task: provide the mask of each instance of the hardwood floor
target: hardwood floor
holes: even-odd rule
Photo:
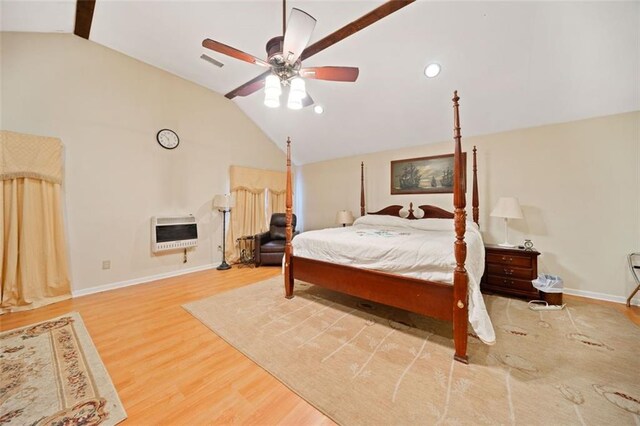
[[[269,278],[280,273],[280,267],[240,268],[234,267],[227,271],[210,270],[77,298],[34,310],[0,316],[0,331],[6,330],[41,321],[73,311],[80,313],[118,392],[129,417],[121,425],[188,424],[260,424],[323,425],[334,423],[261,368],[225,342],[182,308],[182,304]]]
[[[120,396],[129,417],[122,425],[187,424],[269,424],[314,425],[334,424],[330,420],[261,368],[225,342],[182,308],[182,304],[263,280],[280,274],[280,267],[242,268],[235,267],[227,271],[210,270],[77,298],[34,310],[0,316],[0,331],[6,330],[41,321],[73,311],[80,313]],[[622,312],[640,326],[640,307],[627,308],[622,304],[594,301],[592,303],[607,304]],[[576,296],[565,296],[568,303]]]
[[[578,296],[564,295],[564,302],[569,304],[572,299],[578,299],[582,301],[586,301],[590,303],[598,304],[611,307],[624,314],[632,322],[640,326],[640,306],[633,305],[630,307],[628,307],[624,304],[585,298]]]

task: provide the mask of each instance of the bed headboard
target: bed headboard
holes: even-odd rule
[[[409,214],[405,217],[408,219],[453,219],[454,215],[453,213],[432,205],[421,205],[417,207],[423,211],[423,217],[417,217],[414,215],[413,204],[411,202],[408,210]],[[385,215],[401,217],[400,212],[404,207],[400,205],[390,205],[376,212],[368,212],[368,214],[375,215]]]

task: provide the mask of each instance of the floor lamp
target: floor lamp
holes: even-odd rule
[[[500,217],[504,219],[505,237],[505,241],[498,245],[502,247],[516,247],[508,242],[508,219],[523,219],[523,214],[517,198],[513,197],[501,197],[491,213],[490,216],[495,217]]]
[[[214,208],[217,208],[219,212],[223,212],[223,224],[222,247],[222,260],[221,264],[217,268],[217,270],[227,270],[232,267],[226,262],[226,244],[225,246],[226,238],[226,214],[229,213],[234,206],[234,201],[230,194],[225,195],[215,195],[213,202]]]

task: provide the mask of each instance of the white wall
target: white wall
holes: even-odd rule
[[[236,165],[284,171],[285,156],[232,102],[209,90],[89,41],[67,34],[2,33],[1,122],[2,129],[61,138],[66,150],[66,209],[73,291],[81,293],[95,287],[220,263],[221,253],[216,249],[222,240],[221,214],[211,208],[214,194],[228,192],[229,165]],[[199,247],[189,252],[189,262],[183,265],[181,253],[154,255],[150,252],[150,216],[194,213],[199,223]],[[163,128],[172,128],[180,137],[180,147],[171,151],[161,148],[156,141],[156,132]],[[103,260],[111,260],[111,270],[101,270]]]
[[[518,196],[525,215],[524,220],[510,222],[510,240],[521,243],[526,238],[531,238],[541,254],[539,270],[564,277],[565,287],[585,295],[620,300],[627,297],[635,286],[626,264],[626,254],[640,250],[640,112],[631,113],[470,138],[464,138],[464,117],[474,111],[466,111],[462,100],[461,114],[464,151],[470,151],[474,144],[478,146],[480,209],[480,223],[486,242],[501,242],[504,236],[502,219],[488,217],[499,196]],[[360,161],[365,161],[367,210],[374,211],[391,204],[434,204],[452,211],[452,195],[390,195],[390,161],[453,152],[453,141],[310,164],[299,167],[304,196],[302,204],[304,229],[311,229],[332,226],[337,210],[348,209],[359,215]],[[471,159],[469,155],[467,187],[471,188]],[[467,202],[470,207],[471,195],[468,191]]]

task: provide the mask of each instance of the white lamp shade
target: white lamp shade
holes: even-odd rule
[[[289,97],[296,99],[302,99],[306,97],[306,93],[305,82],[302,78],[296,77],[291,80],[291,85]]]
[[[490,216],[511,219],[522,219],[523,215],[518,199],[514,197],[501,197],[496,205],[490,214]]]
[[[265,106],[269,107],[270,108],[276,108],[280,106],[280,104],[279,95],[275,94],[265,94],[265,98],[264,102]]]
[[[347,210],[342,210],[337,212],[336,219],[336,223],[345,225],[346,224],[352,224],[354,221],[354,217],[352,212]]]
[[[279,78],[275,75],[271,74],[265,78],[265,96],[264,103],[267,107],[272,108],[276,108],[280,106],[280,97],[282,90]]]
[[[214,207],[223,210],[229,210],[235,206],[235,202],[234,198],[229,194],[220,194],[215,196],[213,202]]]
[[[281,94],[282,90],[279,78],[275,75],[271,74],[272,75],[267,76],[265,80],[265,95],[273,95],[278,96]]]
[[[288,108],[294,110],[298,110],[302,109],[302,100],[298,98],[292,97],[292,95],[290,94],[287,105]]]

